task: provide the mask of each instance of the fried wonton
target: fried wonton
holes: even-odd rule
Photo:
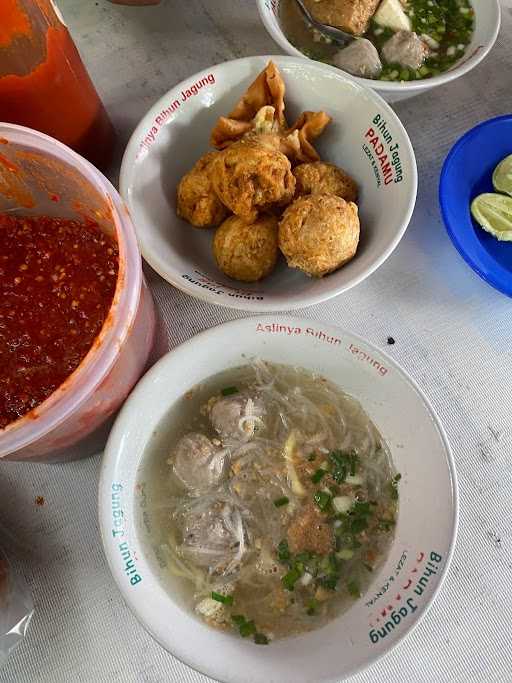
[[[271,60],[266,67],[249,87],[230,114],[226,117],[220,117],[211,134],[211,145],[221,150],[252,129],[253,120],[262,107],[270,106],[274,108],[275,117],[278,124],[281,128],[286,128],[287,124],[284,114],[284,103],[285,85],[278,68]]]
[[[220,117],[211,134],[211,144],[218,149],[224,149],[233,143],[245,137],[261,136],[261,143],[276,148],[287,156],[294,163],[320,160],[319,156],[311,142],[320,135],[332,119],[324,112],[303,112],[292,126],[288,126],[284,112],[285,85],[278,69],[271,61],[265,69],[252,84],[228,117]]]
[[[289,137],[297,131],[300,145],[300,153],[297,158],[300,162],[313,161],[319,161],[320,157],[312,144],[313,140],[320,136],[331,121],[331,117],[324,112],[316,112],[306,111],[301,114],[293,126],[287,131],[286,136]]]

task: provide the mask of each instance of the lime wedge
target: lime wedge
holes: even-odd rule
[[[509,155],[501,161],[495,169],[492,177],[493,185],[496,191],[508,194],[512,196],[512,155]]]
[[[476,197],[471,204],[471,213],[480,226],[499,240],[508,241],[512,241],[512,197],[508,197],[493,193],[485,193]]]

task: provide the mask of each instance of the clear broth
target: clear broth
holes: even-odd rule
[[[178,597],[183,607],[196,611],[211,626],[247,633],[262,642],[317,628],[347,609],[370,585],[373,573],[383,564],[391,547],[398,508],[397,480],[387,445],[358,402],[325,379],[304,369],[258,362],[212,376],[179,399],[162,420],[145,455],[138,477],[144,500],[139,523],[165,586]],[[190,492],[176,475],[174,449],[183,437],[191,432],[205,434],[211,441],[219,439],[208,414],[213,401],[244,400],[247,395],[265,409],[253,437],[240,443],[230,437],[223,440],[229,442],[225,479],[206,490]],[[240,509],[244,526],[243,543],[246,549],[238,563],[232,559],[240,550],[240,544],[231,544],[226,561],[205,567],[203,556],[199,566],[189,554],[183,521],[199,510],[214,510],[217,504],[223,511]],[[333,544],[327,552],[291,548],[288,535],[292,527],[300,529],[297,520],[306,516],[306,508],[320,517],[324,532],[328,526]],[[319,510],[314,496],[328,491],[331,499],[324,513]],[[353,457],[357,459],[356,475],[339,470]],[[352,508],[346,513],[338,512],[334,502],[352,500]],[[233,605],[221,604],[211,598],[213,593],[233,599]],[[290,588],[290,575],[299,567],[303,571]],[[312,483],[319,469],[327,471],[320,480]],[[222,391],[237,389],[232,395],[222,396]],[[220,497],[224,502],[211,504],[207,501]],[[205,549],[212,553],[218,546]]]
[[[471,41],[474,29],[474,14],[469,0],[443,0],[431,6],[432,0],[409,0],[409,10],[413,24],[413,30],[420,35],[425,33],[435,39],[439,46],[418,70],[394,64],[383,63],[382,71],[377,80],[390,81],[406,81],[427,79],[449,70],[462,58],[467,47]],[[324,41],[304,20],[294,0],[279,0],[279,16],[281,27],[289,41],[309,58],[334,65],[333,59],[340,47]],[[388,28],[382,28],[372,20],[367,32],[362,36],[374,44],[381,56],[383,44],[396,32]],[[439,19],[439,13],[446,13]]]

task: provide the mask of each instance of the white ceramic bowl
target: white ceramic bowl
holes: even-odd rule
[[[481,62],[492,48],[499,32],[501,16],[499,0],[471,0],[475,13],[475,31],[471,42],[461,60],[448,71],[431,79],[406,82],[390,82],[367,79],[347,75],[359,83],[367,85],[376,91],[388,102],[395,102],[421,93],[454,80],[470,71]],[[281,27],[279,20],[279,8],[280,0],[257,0],[260,16],[269,34],[287,54],[308,59],[305,55],[289,42]]]
[[[104,547],[113,576],[126,601],[142,624],[164,647],[188,665],[216,679],[231,683],[315,683],[335,682],[367,666],[394,647],[419,622],[438,592],[453,553],[457,524],[457,490],[454,466],[445,434],[432,408],[412,379],[391,359],[364,340],[333,326],[291,317],[264,316],[239,320],[205,331],[165,356],[143,378],[125,404],[112,431],[105,452],[99,490],[99,518]],[[228,633],[213,630],[183,608],[179,596],[163,585],[151,551],[147,551],[147,533],[139,521],[141,516],[150,525],[144,482],[139,469],[148,445],[158,436],[162,419],[180,396],[213,374],[244,363],[255,356],[274,362],[298,365],[323,374],[359,400],[390,446],[394,464],[402,475],[396,537],[384,566],[376,573],[369,589],[348,611],[320,630],[276,642],[264,649]]]
[[[416,198],[417,178],[415,158],[408,136],[396,115],[380,97],[369,89],[350,80],[339,70],[319,63],[291,57],[251,57],[214,66],[182,82],[161,98],[148,112],[137,127],[127,147],[121,168],[120,187],[133,219],[144,258],[164,279],[185,292],[210,302],[233,308],[256,311],[269,311],[302,308],[336,296],[362,281],[384,262],[398,244],[409,222]],[[322,157],[343,167],[356,179],[360,187],[361,242],[356,257],[339,271],[322,279],[311,279],[281,263],[272,276],[259,283],[245,285],[226,278],[216,267],[211,250],[212,231],[198,230],[177,218],[175,208],[176,187],[180,179],[208,149],[210,132],[218,117],[228,113],[245,90],[271,58],[281,70],[287,87],[287,110],[290,121],[304,110],[325,110],[334,118],[318,145]]]

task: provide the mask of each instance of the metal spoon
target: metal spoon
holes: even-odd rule
[[[321,34],[328,37],[333,41],[340,45],[344,46],[355,40],[355,36],[332,26],[318,22],[311,14],[304,4],[303,0],[295,0],[296,3],[302,15],[307,22]]]

